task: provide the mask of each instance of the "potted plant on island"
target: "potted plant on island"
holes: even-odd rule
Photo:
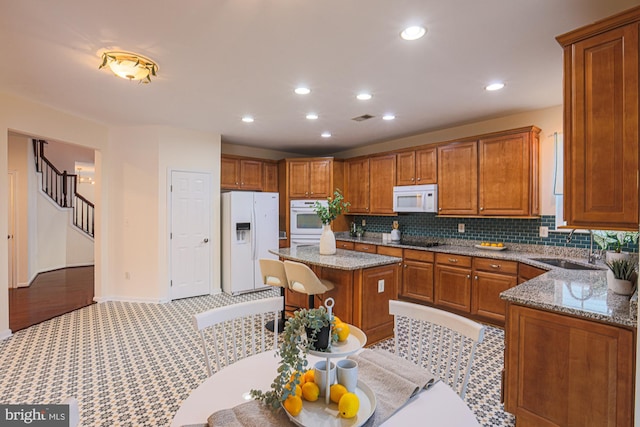
[[[308,309],[304,308],[295,311],[293,316],[286,321],[284,330],[280,335],[282,342],[277,353],[281,358],[276,376],[269,391],[251,390],[251,396],[255,399],[261,401],[275,411],[281,407],[287,399],[294,399],[295,387],[301,383],[300,377],[308,368],[307,356],[310,350],[321,351],[327,351],[328,341],[320,345],[319,341],[324,334],[326,340],[330,339],[331,343],[338,342],[338,334],[331,329],[333,317],[324,307]]]
[[[348,211],[350,203],[345,201],[340,189],[336,189],[333,196],[327,198],[328,203],[327,207],[316,201],[314,205],[314,210],[324,225],[320,240],[320,254],[325,255],[331,255],[336,253],[336,245],[335,236],[331,228],[331,223],[341,214]]]
[[[605,257],[606,261],[612,261],[616,259],[622,259],[631,257],[628,252],[622,252],[622,247],[627,244],[638,244],[639,232],[620,231],[593,230],[593,240],[600,246],[601,250],[606,251]]]
[[[637,277],[636,273],[637,267],[635,262],[628,258],[621,258],[605,262],[609,270],[607,273],[607,278],[608,288],[612,290],[614,293],[622,295],[631,295],[634,290]]]

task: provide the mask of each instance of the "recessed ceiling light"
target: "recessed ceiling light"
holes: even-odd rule
[[[422,37],[426,34],[426,29],[421,26],[411,26],[404,29],[400,34],[402,39],[410,41],[416,40]]]
[[[330,132],[324,132],[320,135],[324,138],[330,138],[332,136]]]
[[[306,118],[310,120],[314,120],[318,119],[318,115],[314,113],[310,113],[306,115]]]
[[[254,122],[254,118],[250,116],[244,116],[243,118],[242,116],[242,121],[246,123],[250,123]]]
[[[299,87],[294,90],[296,94],[303,95],[309,94],[311,91],[309,88],[305,87]]]
[[[388,120],[386,121],[393,120],[395,119],[395,115],[389,114],[385,114],[382,118],[384,119],[382,120]]]
[[[356,96],[356,98],[359,100],[370,100],[372,97],[372,95],[368,93],[361,93]]]
[[[504,88],[505,84],[500,82],[496,82],[498,83],[493,83],[486,86],[485,89],[485,90],[490,91],[495,91]]]

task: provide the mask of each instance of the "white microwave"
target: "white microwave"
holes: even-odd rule
[[[393,192],[393,208],[394,212],[437,212],[437,184],[427,184],[425,185],[403,186],[395,186]]]

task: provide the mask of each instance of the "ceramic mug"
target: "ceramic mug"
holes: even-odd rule
[[[358,365],[356,361],[349,359],[345,359],[337,361],[337,382],[343,385],[350,392],[355,392],[357,387],[358,375]]]
[[[314,366],[315,372],[315,380],[320,390],[320,395],[324,397],[326,390],[327,373],[326,366],[326,360],[317,362]],[[330,362],[329,379],[329,386],[335,382],[336,378],[336,365],[332,362]]]

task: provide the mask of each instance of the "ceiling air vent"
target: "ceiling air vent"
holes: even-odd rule
[[[365,114],[360,116],[352,118],[352,120],[359,122],[361,122],[372,118],[375,117],[369,114]]]

